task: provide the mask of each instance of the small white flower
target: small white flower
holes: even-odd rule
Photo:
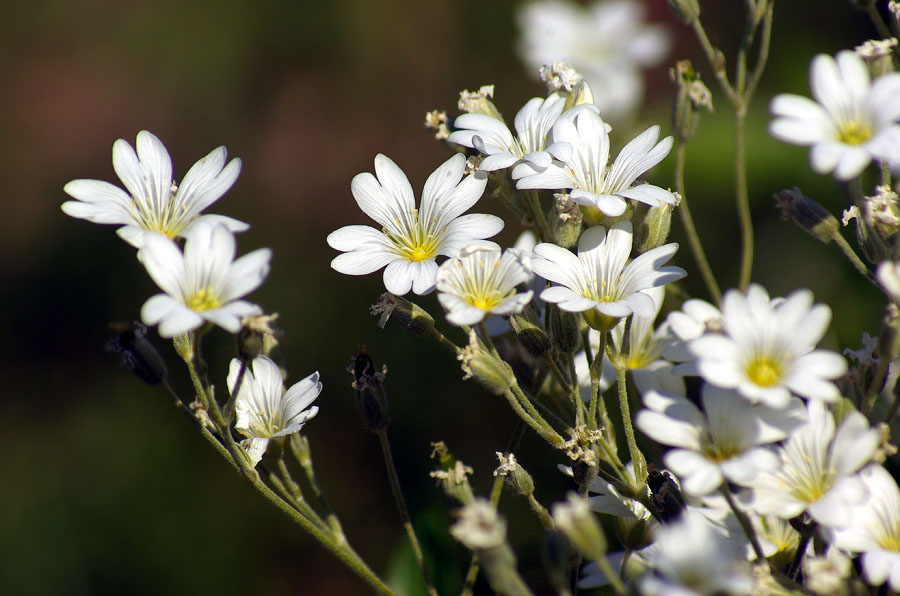
[[[236,430],[248,438],[241,443],[250,456],[254,466],[261,460],[270,439],[296,433],[319,411],[317,406],[309,407],[323,389],[317,371],[285,390],[281,369],[271,360],[265,356],[254,359],[246,369],[235,399]],[[232,359],[227,380],[229,391],[233,393],[241,367],[241,360]]]
[[[551,155],[559,157],[565,155],[569,148],[559,144],[548,145],[547,138],[551,129],[562,112],[566,102],[564,95],[552,94],[545,99],[537,97],[531,99],[517,113],[514,122],[517,136],[514,136],[504,122],[486,114],[478,113],[463,114],[455,120],[454,125],[458,130],[450,134],[448,141],[476,149],[486,156],[478,168],[485,171],[493,171],[513,166],[521,160],[526,160],[541,168],[547,167],[551,162]]]
[[[238,299],[259,287],[269,272],[271,256],[270,249],[258,249],[235,260],[236,247],[233,234],[222,225],[201,222],[188,230],[183,254],[175,242],[159,234],[147,234],[138,256],[152,278],[165,293],[156,295],[147,300],[141,311],[142,320],[149,325],[159,324],[159,334],[164,337],[172,337],[198,328],[208,321],[218,325],[231,333],[238,333],[243,317],[261,314],[259,306]]]
[[[605,116],[612,120],[622,120],[640,108],[644,85],[640,69],[658,64],[666,55],[671,44],[671,38],[661,26],[645,24],[645,3],[623,0],[596,1],[587,9],[573,2],[556,0],[544,0],[523,4],[518,16],[521,33],[520,54],[532,73],[536,73],[544,65],[565,61],[582,73],[595,91],[595,102]]]
[[[629,221],[615,223],[608,231],[602,226],[595,226],[585,230],[579,240],[577,257],[567,250],[550,243],[539,244],[534,248],[533,270],[543,278],[558,284],[543,291],[541,297],[544,301],[557,303],[561,309],[570,312],[583,312],[586,321],[597,329],[610,329],[616,320],[634,313],[641,317],[655,317],[655,305],[652,298],[640,290],[660,286],[677,280],[687,275],[682,268],[661,266],[672,257],[678,248],[677,244],[667,244],[646,252],[628,263],[628,259],[632,249],[632,227]]]
[[[886,73],[872,82],[863,60],[852,51],[841,51],[835,59],[827,55],[819,55],[814,58],[811,67],[810,81],[812,93],[816,101],[801,96],[786,94],[776,96],[769,107],[775,117],[769,128],[771,134],[781,140],[792,144],[812,146],[810,157],[812,168],[819,173],[832,173],[840,180],[848,180],[860,175],[873,158],[882,161],[900,161],[900,125],[895,124],[900,115],[900,73]]]
[[[643,395],[643,402],[647,408],[638,412],[635,422],[642,432],[659,443],[676,447],[665,454],[664,461],[667,467],[679,477],[682,489],[692,495],[703,496],[719,488],[724,480],[746,486],[750,485],[761,471],[773,469],[779,461],[770,449],[762,446],[785,439],[790,430],[802,423],[805,411],[798,399],[790,410],[776,410],[759,405],[751,405],[734,392],[707,385],[702,390],[702,411],[685,397],[649,391]]]
[[[103,181],[79,179],[65,184],[64,191],[77,200],[64,202],[61,209],[70,216],[102,224],[119,224],[118,235],[137,248],[141,248],[147,232],[156,232],[171,238],[182,236],[193,225],[201,221],[210,221],[222,224],[233,232],[245,231],[249,225],[231,218],[217,215],[200,215],[201,211],[219,199],[234,183],[239,173],[241,164],[240,159],[233,159],[225,165],[226,151],[224,147],[217,148],[195,163],[186,174],[180,186],[173,184],[171,159],[161,141],[149,131],[142,131],[137,134],[136,152],[127,141],[120,139],[113,144],[113,166],[127,191]]]
[[[473,245],[462,250],[460,256],[445,261],[439,269],[436,282],[439,302],[448,313],[447,318],[454,325],[473,325],[481,321],[490,313],[505,315],[520,312],[531,299],[533,294],[531,290],[516,294],[516,286],[530,280],[532,276],[525,255],[510,248],[501,255],[500,248]]]
[[[757,284],[750,284],[746,296],[735,290],[728,291],[723,299],[722,333],[709,333],[690,342],[689,349],[696,358],[698,371],[706,381],[721,387],[735,389],[747,399],[777,408],[785,407],[789,403],[791,392],[808,399],[834,402],[840,398],[839,390],[830,380],[841,376],[847,369],[846,361],[838,354],[825,350],[815,350],[815,346],[824,334],[831,317],[831,310],[824,304],[813,305],[813,296],[809,290],[797,290],[782,301],[771,301],[765,290]]]
[[[571,146],[571,152],[558,152],[558,162],[553,162],[545,168],[536,168],[526,162],[521,163],[512,171],[519,189],[571,189],[569,195],[576,203],[594,207],[607,216],[616,217],[624,214],[627,198],[655,206],[665,203],[674,204],[678,201],[674,194],[657,186],[645,183],[635,185],[637,178],[659,163],[668,155],[673,143],[671,136],[657,142],[660,131],[659,126],[652,126],[629,142],[621,151],[610,168],[609,163],[609,128],[592,105],[582,105],[569,109],[554,124],[551,135],[554,145],[567,144]]]
[[[891,475],[881,466],[870,466],[861,472],[859,476],[868,489],[869,497],[868,501],[853,510],[851,518],[853,523],[833,531],[832,535],[833,543],[836,547],[849,551],[862,553],[862,564],[866,580],[872,585],[878,586],[888,582],[891,591],[900,592],[900,490]]]
[[[778,453],[780,464],[775,470],[763,472],[754,481],[750,495],[750,506],[759,513],[790,519],[805,511],[820,524],[833,527],[845,526],[855,520],[853,507],[864,504],[867,496],[866,486],[855,473],[869,462],[880,443],[879,432],[871,429],[865,417],[854,410],[846,414],[837,430],[833,416],[820,401],[810,401],[808,405],[808,420],[803,426],[793,432]]]
[[[487,180],[483,172],[463,177],[466,161],[464,155],[456,154],[436,169],[427,179],[422,194],[421,208],[416,208],[412,189],[406,176],[395,163],[380,153],[375,159],[375,176],[369,173],[358,174],[351,182],[351,190],[361,210],[383,227],[380,231],[365,225],[344,226],[328,235],[327,242],[332,247],[345,253],[332,259],[331,266],[338,272],[350,275],[365,275],[385,267],[383,278],[386,289],[396,295],[404,295],[411,290],[420,295],[428,293],[434,289],[438,269],[437,256],[457,256],[462,248],[474,242],[493,236],[503,228],[503,221],[496,216],[484,214],[461,215],[476,203],[483,194]],[[496,245],[491,242],[481,242],[488,245]]]

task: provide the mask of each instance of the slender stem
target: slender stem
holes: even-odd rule
[[[740,97],[735,91],[728,80],[723,58],[721,54],[711,43],[699,19],[695,19],[692,26],[699,41],[706,57],[712,68],[715,76],[721,87],[726,94],[733,105],[736,106],[740,104]]]
[[[627,595],[627,591],[622,580],[612,567],[605,555],[593,560],[609,581],[611,586],[617,595]]]
[[[488,334],[483,319],[478,325],[480,333],[480,337],[482,341],[485,345],[491,352],[491,353],[499,358],[499,353],[495,347],[492,340]]]
[[[415,557],[421,571],[426,584],[426,589],[430,595],[438,596],[431,575],[425,563],[423,553],[411,522],[394,463],[386,429],[382,428],[377,431],[384,458],[392,493],[403,525],[406,532]]]
[[[631,419],[630,410],[626,385],[626,368],[623,362],[614,362],[617,375],[617,381],[620,409],[627,442],[632,462],[635,472],[635,481],[639,483],[643,483],[647,477],[646,464],[643,455],[637,447],[634,431]]]
[[[588,416],[590,429],[596,429],[599,423],[598,418],[598,414],[600,399],[599,384],[599,380],[602,373],[602,362],[606,351],[606,347],[608,336],[608,331],[604,331],[600,333],[600,345],[597,353],[590,365],[591,393]]]
[[[338,542],[346,542],[346,537],[339,520],[319,486],[314,471],[308,440],[303,434],[296,433],[290,437],[290,446],[296,460],[303,470],[308,483],[318,503],[320,510],[324,512],[326,521],[332,532],[337,538]]]
[[[900,393],[897,389],[900,385],[895,388],[894,394],[895,393],[894,399],[889,407],[883,420],[884,423],[889,424],[891,420],[896,413],[900,405]]]
[[[875,27],[879,36],[883,39],[891,37],[891,32],[879,13],[874,0],[870,2],[866,2],[864,7],[860,8],[867,13]]]
[[[878,286],[877,280],[865,264],[856,253],[844,237],[839,232],[834,235],[833,240],[856,270],[870,282]]]
[[[743,511],[739,509],[726,482],[722,483],[721,491],[726,500],[739,522],[753,549],[758,561],[762,562],[767,560],[763,552],[755,531],[752,526],[751,522]]]
[[[745,103],[749,103],[757,87],[768,60],[774,10],[774,0],[769,0],[762,23],[762,33],[760,39],[758,56],[743,96]]]
[[[537,225],[538,231],[542,241],[547,242],[551,242],[553,238],[553,235],[545,216],[540,202],[539,195],[537,191],[532,190],[527,193],[529,198],[530,206]]]
[[[299,485],[292,478],[283,458],[279,458],[277,462],[278,475],[288,491],[292,499],[296,504],[299,511],[312,521],[324,531],[328,531],[332,530],[312,508],[308,503],[303,495]]]
[[[810,520],[808,524],[803,524],[799,527],[792,523],[792,525],[798,532],[800,536],[795,554],[786,572],[787,577],[792,581],[796,582],[799,576],[802,560],[806,553],[809,544],[815,532],[816,522]]]
[[[532,511],[536,514],[544,528],[551,531],[555,527],[551,516],[546,508],[538,502],[533,493],[528,495],[527,499]]]
[[[860,410],[862,414],[868,417],[874,406],[888,370],[889,361],[887,355],[882,355],[878,360],[877,366],[872,378],[873,379],[866,394],[863,398]]]
[[[455,354],[458,353],[460,348],[435,328],[431,327],[428,333],[443,346]]]
[[[565,442],[563,438],[555,431],[537,411],[529,398],[524,394],[519,386],[516,384],[506,391],[508,400],[521,418],[552,446],[558,446]]]
[[[721,291],[717,283],[704,251],[690,212],[684,186],[684,173],[687,144],[679,140],[676,147],[675,184],[676,191],[682,197],[679,206],[679,211],[684,229],[687,236],[689,245],[696,261],[705,284],[710,295],[717,304],[721,301]]]
[[[745,123],[745,109],[735,111],[734,123],[735,145],[734,158],[736,194],[737,206],[742,238],[742,253],[739,286],[741,292],[745,291],[751,277],[753,257],[753,230],[749,199],[744,141]]]

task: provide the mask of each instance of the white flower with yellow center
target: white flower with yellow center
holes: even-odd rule
[[[217,215],[200,215],[201,211],[219,199],[234,183],[240,171],[241,161],[233,158],[226,166],[226,149],[220,146],[195,163],[184,177],[180,187],[173,183],[171,158],[159,139],[147,130],[137,134],[136,152],[127,141],[120,139],[113,144],[113,167],[128,192],[109,183],[97,180],[74,180],[65,185],[64,191],[77,200],[64,202],[61,209],[70,216],[102,224],[119,224],[118,235],[137,248],[141,248],[147,232],[155,232],[171,238],[182,236],[193,225],[201,221],[217,222],[224,225],[233,232],[245,231],[249,225],[231,218]]]
[[[678,244],[667,244],[646,252],[629,262],[632,246],[632,226],[629,221],[615,223],[609,230],[602,226],[596,226],[586,229],[579,240],[577,256],[556,244],[544,243],[535,246],[532,267],[535,272],[546,280],[559,284],[546,289],[541,294],[541,300],[558,304],[561,309],[570,312],[582,312],[588,324],[597,329],[606,330],[612,328],[617,320],[633,313],[651,319],[655,317],[656,307],[652,298],[641,290],[656,287],[678,280],[686,275],[683,269],[671,266],[662,267],[677,251]]]
[[[254,359],[246,369],[235,397],[236,430],[248,438],[241,443],[249,455],[254,466],[259,462],[265,452],[270,439],[290,435],[299,431],[305,423],[317,414],[318,406],[309,407],[323,389],[317,371],[285,390],[282,372],[270,358],[264,356]],[[242,367],[240,359],[232,359],[227,380],[229,391],[233,393]]]
[[[386,289],[396,295],[404,295],[411,290],[417,294],[426,294],[434,289],[438,268],[436,258],[440,256],[455,257],[463,248],[477,240],[487,245],[497,246],[483,240],[497,234],[503,227],[503,221],[496,216],[485,214],[461,215],[476,203],[483,194],[487,182],[486,175],[480,172],[464,177],[466,158],[460,154],[455,155],[436,169],[427,179],[422,194],[421,208],[416,208],[412,188],[406,176],[392,160],[380,154],[375,159],[375,176],[369,173],[358,174],[351,182],[351,191],[361,210],[382,226],[381,230],[362,225],[345,226],[329,234],[327,241],[332,248],[345,252],[332,260],[331,267],[339,272],[350,275],[365,275],[385,267],[383,278]]]
[[[463,114],[455,120],[454,125],[458,130],[450,134],[448,141],[476,149],[486,156],[480,164],[479,169],[486,171],[493,171],[513,166],[521,160],[529,161],[540,167],[547,167],[551,162],[551,155],[561,157],[570,147],[558,144],[548,146],[547,138],[553,125],[562,112],[566,101],[565,96],[558,94],[552,94],[545,99],[536,97],[529,100],[517,113],[514,122],[517,136],[514,136],[504,122],[486,114],[477,113]]]
[[[825,350],[816,350],[815,346],[825,333],[831,317],[831,310],[824,304],[813,305],[813,296],[809,290],[797,290],[782,301],[771,301],[765,290],[757,284],[750,284],[746,296],[735,290],[725,293],[722,304],[722,333],[711,332],[691,341],[688,347],[697,360],[697,368],[701,376],[708,382],[721,387],[734,389],[752,402],[779,408],[787,406],[792,392],[807,399],[834,402],[840,398],[840,392],[831,380],[843,375],[847,369],[846,361],[839,354]]]
[[[439,301],[448,313],[447,320],[455,325],[473,325],[480,322],[489,314],[507,315],[520,312],[531,299],[533,294],[532,290],[516,293],[517,286],[530,280],[532,275],[528,266],[527,258],[523,253],[509,248],[501,255],[499,248],[477,245],[473,245],[462,250],[460,256],[445,261],[439,268],[436,283]]]
[[[832,536],[834,546],[849,551],[862,553],[862,565],[865,578],[870,585],[878,586],[887,582],[892,592],[900,592],[900,491],[896,482],[884,468],[876,465],[864,469],[859,476],[868,489],[869,499],[861,506],[854,509],[852,517],[853,523],[845,527],[834,530]]]
[[[517,189],[571,189],[569,195],[576,203],[596,208],[604,215],[614,217],[622,215],[626,208],[626,199],[632,199],[653,206],[678,203],[674,194],[657,186],[645,183],[635,184],[640,176],[663,160],[668,155],[673,143],[673,137],[667,137],[657,143],[661,127],[653,125],[635,138],[624,147],[614,162],[609,167],[609,128],[593,105],[582,105],[569,109],[554,124],[551,135],[554,145],[570,145],[571,151],[559,152],[560,158],[545,168],[535,168],[530,162],[521,162],[513,171],[512,176],[517,179]]]
[[[842,527],[855,520],[854,507],[864,505],[868,496],[865,485],[856,473],[870,461],[880,443],[879,431],[870,428],[867,420],[859,412],[851,411],[845,415],[837,429],[832,415],[820,401],[810,401],[808,405],[808,418],[805,424],[792,432],[784,445],[778,451],[779,464],[776,469],[758,474],[750,492],[750,507],[759,513],[790,519],[807,511],[812,518],[825,526]]]
[[[149,325],[159,324],[159,334],[164,337],[172,337],[198,328],[208,321],[220,326],[231,333],[238,333],[243,317],[261,314],[261,309],[256,305],[239,299],[261,285],[270,270],[271,250],[258,249],[235,260],[236,248],[234,236],[227,228],[217,224],[201,223],[194,226],[185,234],[186,240],[183,253],[175,242],[159,234],[148,234],[138,255],[151,277],[165,293],[156,295],[147,300],[141,311],[142,320]]]
[[[763,446],[786,438],[790,430],[803,422],[805,410],[798,399],[790,410],[777,410],[760,405],[752,405],[732,391],[706,385],[702,389],[702,411],[687,398],[676,395],[667,395],[651,390],[642,395],[646,408],[637,413],[635,423],[642,432],[661,444],[676,447],[665,454],[664,461],[668,469],[680,478],[682,490],[696,496],[703,496],[719,488],[724,479],[747,487],[762,470],[770,470],[777,466],[778,461],[772,450]]]
[[[848,180],[860,175],[873,158],[882,161],[900,161],[900,125],[895,124],[900,117],[900,73],[883,74],[872,82],[864,61],[852,51],[841,51],[835,59],[827,55],[818,55],[813,59],[810,77],[811,90],[816,102],[801,96],[786,94],[776,96],[769,107],[775,117],[769,128],[771,134],[781,140],[792,144],[812,146],[810,157],[812,168],[819,173],[832,173],[840,180]]]

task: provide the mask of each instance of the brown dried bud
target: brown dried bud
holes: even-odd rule
[[[386,370],[383,366],[382,371],[377,371],[371,358],[366,352],[365,347],[361,345],[357,354],[348,369],[354,376],[352,386],[356,391],[357,404],[365,426],[369,430],[377,432],[386,428],[390,422],[390,418],[387,399],[383,384]]]
[[[380,315],[378,325],[383,329],[389,318],[393,318],[400,326],[418,336],[427,335],[434,327],[434,320],[428,312],[415,304],[401,297],[386,292],[381,295],[376,303],[370,307],[370,313],[374,315]]]

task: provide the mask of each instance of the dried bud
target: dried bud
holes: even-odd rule
[[[529,303],[522,312],[510,315],[509,320],[510,325],[518,341],[532,357],[540,359],[551,349],[551,341],[539,320],[539,314],[533,305]]]
[[[588,559],[597,560],[605,556],[607,549],[607,541],[599,522],[589,507],[588,500],[570,491],[566,501],[554,504],[552,508],[552,518],[558,530]]]
[[[791,220],[814,237],[826,244],[832,241],[835,235],[839,233],[840,226],[837,219],[821,205],[809,198],[803,195],[799,188],[796,187],[790,190],[783,190],[774,195],[777,208],[781,210],[783,221]]]
[[[461,368],[465,374],[464,379],[474,378],[489,391],[498,395],[504,395],[516,382],[514,374],[508,364],[486,349],[474,332],[470,332],[469,344],[459,352],[457,357],[461,362]]]
[[[500,464],[493,474],[495,477],[502,476],[505,480],[506,484],[516,492],[520,496],[527,497],[533,494],[534,490],[534,485],[533,480],[529,473],[518,464],[514,454],[510,453],[507,457],[501,452],[496,452]]]
[[[458,512],[457,520],[450,529],[451,535],[458,541],[474,552],[478,553],[505,545],[506,537],[506,522],[497,512],[494,506],[487,500],[483,498],[477,498]]]
[[[893,37],[881,40],[869,40],[854,49],[855,53],[866,62],[871,76],[874,79],[884,74],[893,72],[894,68],[892,55],[894,50],[898,44],[898,39]]]
[[[376,303],[370,307],[370,313],[374,315],[380,315],[378,325],[383,329],[391,316],[403,328],[418,336],[427,335],[434,327],[434,320],[428,312],[415,304],[401,297],[386,292],[381,295]]]
[[[686,506],[684,498],[678,486],[666,471],[659,471],[651,464],[648,468],[647,484],[650,491],[651,512],[663,523],[667,523],[679,517]]]
[[[454,457],[443,442],[432,443],[433,450],[431,454],[432,459],[437,459],[438,470],[430,472],[430,476],[436,479],[446,495],[464,505],[471,503],[474,499],[474,495],[468,480],[468,476],[474,473],[473,469]]]
[[[573,68],[570,64],[563,62],[558,62],[541,66],[539,70],[539,75],[542,81],[546,82],[548,93],[562,91],[570,93],[576,90],[578,86],[584,79],[583,75]]]
[[[348,369],[354,376],[352,386],[356,391],[357,404],[365,426],[369,430],[376,432],[383,430],[389,425],[390,420],[387,397],[382,383],[387,370],[383,367],[382,371],[376,371],[375,366],[371,358],[365,351],[365,347],[361,345],[357,354]]]
[[[673,208],[680,202],[680,195],[675,194],[677,201],[674,205],[666,203],[646,209],[646,213],[642,219],[637,231],[638,241],[637,239],[638,252],[643,253],[663,245],[667,239],[670,231]]]
[[[686,24],[690,25],[699,18],[700,12],[700,8],[697,0],[667,0],[670,9],[676,17]]]
[[[494,94],[494,85],[485,85],[475,92],[465,90],[460,92],[460,96],[458,104],[459,110],[466,113],[475,113],[487,115],[503,122],[503,116],[491,100]]]
[[[568,249],[575,246],[581,233],[583,222],[583,216],[579,205],[575,203],[567,193],[555,193],[556,203],[556,217],[553,222],[553,227],[554,242],[561,247]]]
[[[258,315],[247,317],[242,320],[242,327],[236,337],[238,357],[248,363],[260,355],[269,355],[278,342],[275,336],[277,332],[270,325],[279,318],[277,312],[270,315]]]
[[[700,109],[713,112],[711,92],[702,82],[698,73],[694,70],[690,61],[683,60],[676,63],[676,66],[669,71],[670,78],[677,86],[673,107],[673,127],[679,139],[683,142],[688,141],[695,133],[699,120]]]
[[[900,241],[900,197],[888,186],[877,186],[875,195],[865,197],[861,203],[863,219],[871,235],[873,231],[879,241],[879,246],[883,246],[884,258],[896,259],[898,251],[897,245]]]
[[[550,335],[553,342],[557,349],[564,353],[570,353],[576,351],[580,345],[580,335],[577,314],[561,310],[555,305],[547,305],[550,310]]]
[[[446,140],[449,136],[448,117],[446,111],[434,110],[425,114],[425,127],[434,131],[434,135],[437,140]]]
[[[162,358],[155,348],[146,338],[147,327],[138,321],[129,326],[125,324],[110,324],[111,329],[119,332],[118,336],[108,341],[106,345],[106,350],[111,353],[119,354],[121,367],[132,372],[139,378],[150,385],[157,385],[167,378],[167,368]]]

